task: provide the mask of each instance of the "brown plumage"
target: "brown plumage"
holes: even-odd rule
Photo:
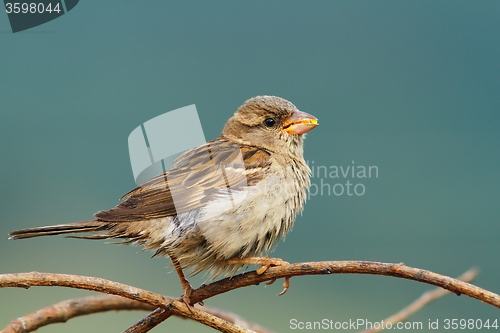
[[[257,96],[245,102],[227,122],[219,138],[186,152],[179,157],[169,171],[154,178],[123,196],[123,201],[114,208],[96,213],[94,221],[89,221],[19,230],[10,233],[11,239],[19,239],[50,235],[91,232],[77,238],[94,239],[121,239],[125,242],[141,245],[147,249],[156,251],[155,255],[169,256],[177,269],[185,292],[184,297],[189,305],[190,287],[181,271],[189,267],[193,275],[208,269],[212,278],[224,273],[232,274],[246,264],[262,264],[266,266],[285,263],[278,260],[252,257],[265,255],[290,229],[298,212],[302,210],[309,184],[309,169],[303,158],[303,134],[318,125],[315,117],[299,111],[291,102],[275,96]]]

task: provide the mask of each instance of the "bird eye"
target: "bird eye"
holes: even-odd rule
[[[267,127],[272,127],[274,126],[276,122],[275,119],[271,118],[266,118],[263,122],[263,124]]]

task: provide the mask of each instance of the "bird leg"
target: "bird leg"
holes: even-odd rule
[[[192,306],[190,298],[193,289],[187,279],[186,279],[181,267],[180,263],[174,255],[170,253],[168,253],[169,256],[178,275],[180,280],[183,291],[183,296],[182,294],[181,298],[186,305],[187,305],[189,309]]]
[[[281,266],[288,265],[289,263],[279,258],[261,257],[248,257],[240,258],[234,257],[236,258],[231,258],[222,262],[224,264],[233,264],[256,265],[262,265],[256,271],[257,274],[260,275],[264,273],[269,267],[274,266]],[[285,277],[284,282],[282,286],[284,287],[283,291],[278,294],[280,296],[286,293],[290,285],[290,277]],[[273,279],[265,284],[269,285],[272,284],[277,279]]]

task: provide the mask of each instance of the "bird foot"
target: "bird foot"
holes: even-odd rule
[[[222,263],[229,264],[238,264],[257,265],[261,265],[256,271],[257,274],[260,275],[264,273],[269,267],[278,266],[284,266],[289,264],[289,263],[279,258],[259,257],[246,257],[244,258],[232,258],[225,261]],[[279,296],[284,295],[289,288],[290,284],[290,278],[285,276],[283,285],[282,285],[284,289],[277,295]],[[266,283],[267,286],[274,283],[276,279],[273,279]]]
[[[190,297],[192,293],[193,289],[189,283],[185,278],[184,280],[180,279],[183,291],[183,295],[178,298],[179,300],[184,302],[188,307],[191,311],[192,303]]]
[[[186,278],[179,262],[173,254],[169,254],[175,269],[177,273],[183,290],[183,295],[177,299],[184,302],[188,307],[191,312],[193,304],[190,297],[193,291],[192,287]],[[203,305],[203,304],[202,300],[197,304]]]

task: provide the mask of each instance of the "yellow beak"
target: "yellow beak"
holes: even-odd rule
[[[293,135],[303,134],[309,131],[318,126],[318,122],[317,118],[307,113],[296,110],[290,116],[285,122],[282,127],[281,130]]]

